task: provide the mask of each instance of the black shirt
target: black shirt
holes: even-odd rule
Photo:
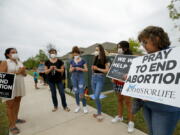
[[[125,55],[133,55],[133,53],[129,50],[122,53]]]
[[[63,77],[62,73],[58,72],[54,70],[53,70],[47,74],[47,78],[49,82],[57,82],[62,81]],[[57,69],[61,69],[61,68],[64,64],[64,62],[58,59],[57,62],[53,63],[49,60],[45,62],[45,66],[49,67],[48,68],[49,70],[50,66],[56,66]]]
[[[99,67],[97,68],[106,69],[107,60],[106,58],[104,63],[103,64],[100,60],[96,55],[93,65]],[[94,73],[103,73],[103,72],[95,70]]]

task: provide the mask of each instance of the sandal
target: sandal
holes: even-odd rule
[[[55,112],[59,109],[55,107],[52,111],[53,112]]]
[[[22,119],[17,119],[16,122],[16,124],[21,124],[26,123],[26,121]]]
[[[96,118],[97,118],[98,114],[93,114],[93,117]]]
[[[70,109],[67,107],[63,109],[67,112],[70,112]]]
[[[14,128],[10,128],[10,132],[14,135],[21,133],[20,132],[20,130],[16,127]]]
[[[103,116],[102,115],[94,114],[93,115],[94,119],[95,117],[100,123],[103,119]]]
[[[103,120],[103,116],[101,115],[99,115],[96,117],[99,122],[102,122]]]

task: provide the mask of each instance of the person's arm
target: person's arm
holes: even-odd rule
[[[74,68],[71,64],[70,67],[69,71],[72,72],[75,70],[75,66]]]
[[[64,73],[64,70],[65,68],[63,64],[60,68],[59,70],[57,67],[54,67],[54,68],[57,72]]]
[[[99,68],[96,66],[93,67],[93,69],[101,72],[106,73],[109,71],[109,63],[106,63],[105,65],[105,69]]]
[[[83,68],[77,67],[76,69],[77,71],[88,72],[87,64],[82,65],[85,67]]]
[[[47,65],[46,67],[45,65],[45,74],[49,74],[53,69],[53,66],[52,66],[48,69]]]
[[[2,63],[1,61],[0,68],[0,72],[5,72],[6,74],[7,70],[7,63],[8,62],[4,61]]]
[[[19,70],[15,73],[17,74],[25,76],[27,75],[26,70],[26,68],[24,67],[23,67],[19,68]]]

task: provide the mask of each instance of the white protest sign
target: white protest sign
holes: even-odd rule
[[[132,63],[127,79],[122,92],[123,95],[129,96],[142,99],[160,103],[178,107],[180,107],[180,47],[175,47],[177,48],[173,48],[165,50],[139,57],[135,58]]]
[[[3,98],[12,99],[13,97],[14,84],[15,78],[16,77],[15,74],[1,73],[0,74],[0,98]]]

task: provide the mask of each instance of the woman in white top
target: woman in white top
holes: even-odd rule
[[[23,123],[26,121],[24,120],[18,119],[18,115],[20,104],[21,99],[24,95],[25,97],[25,89],[24,78],[26,75],[25,67],[23,65],[19,60],[19,58],[17,54],[17,52],[15,48],[7,48],[5,52],[5,56],[7,60],[2,62],[1,61],[0,68],[0,72],[2,72],[16,74],[15,83],[13,94],[13,99],[5,99],[4,101],[6,102],[7,108],[7,113],[9,121],[9,125],[10,131],[12,134],[16,134],[20,133],[20,130],[16,127],[16,123]]]

